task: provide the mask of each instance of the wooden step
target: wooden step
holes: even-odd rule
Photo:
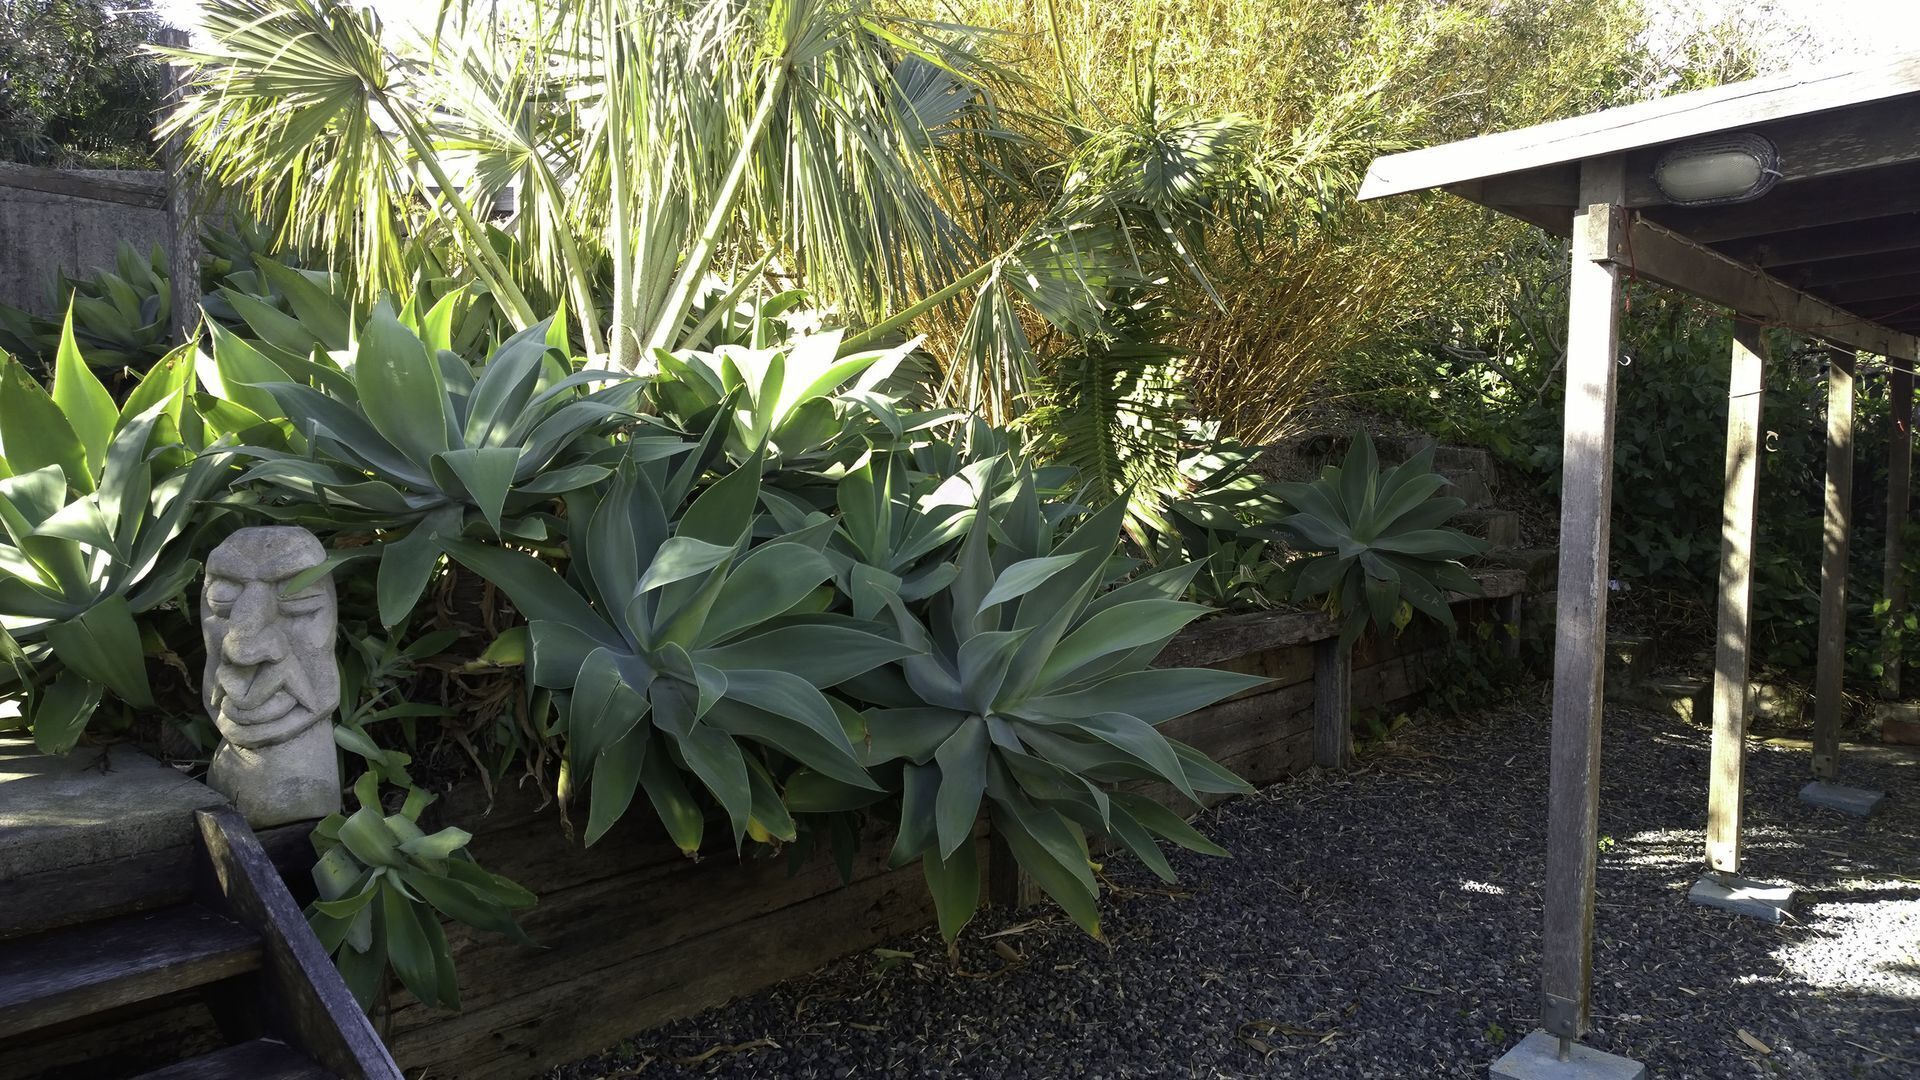
[[[259,968],[263,949],[258,936],[235,921],[192,904],[67,928],[8,942],[0,952],[0,1039],[125,1005],[208,984]]]
[[[142,1075],[136,1080],[337,1080],[334,1076],[282,1042],[269,1039],[259,1039],[226,1048]]]

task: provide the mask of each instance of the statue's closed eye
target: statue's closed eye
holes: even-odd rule
[[[279,608],[283,613],[291,615],[302,615],[314,613],[323,609],[328,601],[325,593],[307,593],[288,597],[282,597],[279,601]]]

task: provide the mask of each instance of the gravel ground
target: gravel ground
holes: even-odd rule
[[[1485,1077],[1487,1064],[1535,1026],[1546,775],[1546,706],[1531,695],[1476,719],[1418,723],[1345,776],[1306,776],[1216,809],[1199,822],[1235,859],[1176,858],[1182,883],[1169,890],[1134,865],[1113,862],[1103,945],[1043,909],[982,913],[951,960],[934,934],[920,935],[625,1042],[602,1056],[545,1074],[554,1080],[635,1077],[1240,1077],[1384,1078]],[[1687,904],[1705,815],[1706,733],[1645,711],[1607,710],[1592,1045],[1643,1060],[1658,1078],[1918,1078],[1920,1065],[1920,759],[1850,747],[1846,779],[1893,792],[1881,815],[1864,823],[1797,803],[1808,759],[1805,749],[1754,743],[1747,757],[1747,872],[1795,883],[1810,894],[1792,924],[1773,926]]]

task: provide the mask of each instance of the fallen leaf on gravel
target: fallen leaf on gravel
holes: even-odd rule
[[[1020,934],[1032,929],[1039,928],[1047,924],[1042,920],[1035,920],[1017,924],[982,936],[988,939],[992,939]]]
[[[1742,1027],[1737,1033],[1739,1040],[1760,1054],[1769,1054],[1773,1052],[1771,1047]]]
[[[776,1049],[780,1047],[772,1039],[764,1037],[742,1043],[713,1046],[698,1054],[685,1057],[677,1057],[672,1060],[677,1064],[685,1066],[697,1065],[717,1056],[734,1054],[763,1049]]]
[[[1024,958],[1019,952],[1003,941],[995,941],[993,945],[997,954],[1009,964],[1019,964],[1024,963]]]
[[[1244,1023],[1239,1027],[1240,1034],[1243,1039],[1248,1037],[1248,1032],[1255,1031],[1265,1034],[1293,1037],[1322,1039],[1339,1035],[1339,1031],[1324,1031],[1315,1028],[1267,1020],[1256,1020]]]

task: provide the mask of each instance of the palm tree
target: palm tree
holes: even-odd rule
[[[163,125],[182,132],[207,177],[250,211],[278,223],[282,243],[332,253],[368,292],[402,288],[445,248],[517,328],[538,320],[542,304],[568,304],[589,352],[633,369],[655,348],[679,347],[701,323],[690,316],[720,270],[744,284],[768,265],[807,284],[818,300],[862,320],[932,290],[973,253],[951,215],[955,170],[967,170],[985,114],[967,29],[881,15],[868,0],[534,0],[473,11],[463,0],[441,0],[435,32],[425,42],[396,41],[374,14],[339,0],[208,0],[203,17],[213,45],[171,54],[195,67],[190,93]],[[500,190],[515,185],[519,206],[507,223],[486,220]]]

